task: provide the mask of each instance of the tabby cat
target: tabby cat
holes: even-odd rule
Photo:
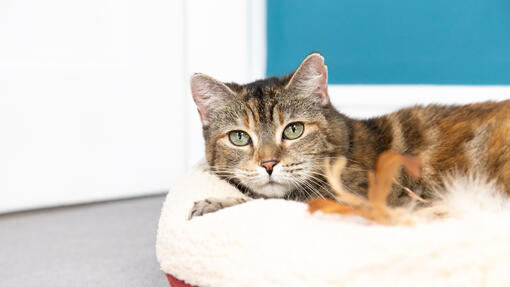
[[[403,204],[409,200],[405,187],[418,193],[425,198],[431,196],[425,192],[435,186],[440,185],[444,176],[456,172],[483,173],[503,186],[504,190],[510,194],[510,100],[499,102],[487,102],[461,106],[445,105],[414,106],[387,115],[365,120],[352,119],[337,111],[330,102],[327,83],[328,73],[322,56],[316,53],[307,56],[295,72],[280,78],[273,77],[243,85],[221,82],[203,74],[195,74],[191,79],[191,91],[201,119],[206,146],[206,157],[211,172],[226,180],[252,198],[282,198],[298,200],[306,200],[312,197],[333,197],[324,175],[325,161],[346,158],[347,164],[341,175],[341,180],[346,190],[360,194],[367,194],[367,170],[373,170],[377,156],[387,150],[420,157],[423,167],[421,179],[414,179],[402,170],[388,200],[389,205]],[[231,198],[211,198],[194,204],[190,217],[196,216],[240,203],[246,200]]]

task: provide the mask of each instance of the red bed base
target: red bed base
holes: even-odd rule
[[[165,274],[168,280],[171,287],[195,287],[197,286],[190,285],[181,280],[180,280],[169,274]]]

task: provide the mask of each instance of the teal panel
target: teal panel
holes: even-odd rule
[[[343,84],[457,84],[480,85],[510,85],[510,0],[346,0],[334,1],[318,0],[314,1],[296,0],[267,0],[267,75],[282,75],[295,69],[306,55],[312,52],[320,52],[325,56],[329,71],[330,83]]]

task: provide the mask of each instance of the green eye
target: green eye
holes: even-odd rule
[[[229,134],[229,138],[232,144],[236,145],[237,146],[244,146],[249,144],[250,142],[251,144],[251,140],[249,136],[246,132],[237,130],[238,131],[231,131]]]
[[[295,123],[291,123],[284,129],[283,134],[283,138],[286,139],[293,140],[298,138],[303,134],[304,130],[304,124],[300,122],[293,122]]]

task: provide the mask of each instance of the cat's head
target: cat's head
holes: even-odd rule
[[[284,197],[297,190],[312,192],[325,183],[322,174],[324,160],[338,155],[347,149],[348,127],[344,116],[338,113],[330,103],[327,85],[327,68],[321,55],[315,53],[308,56],[293,74],[280,78],[270,78],[243,85],[221,82],[202,74],[195,74],[191,79],[191,89],[203,126],[203,133],[206,145],[206,156],[212,170],[220,176],[257,194],[269,197]]]

